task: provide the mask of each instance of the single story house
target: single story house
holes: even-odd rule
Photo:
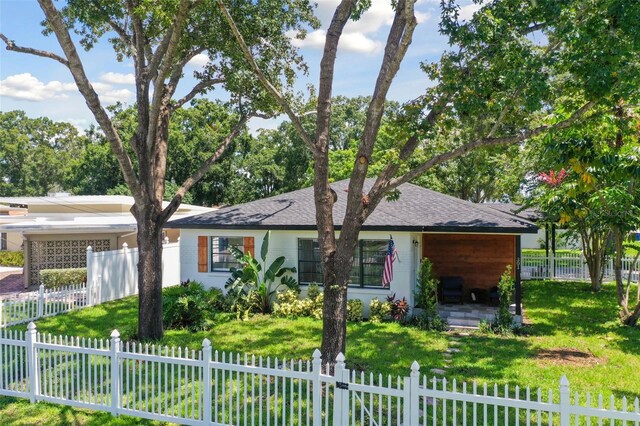
[[[537,233],[537,227],[529,221],[494,209],[486,205],[476,204],[411,184],[404,184],[399,187],[401,194],[397,201],[382,201],[363,225],[353,267],[352,280],[347,297],[361,299],[367,308],[372,297],[382,300],[392,292],[399,298],[405,297],[413,307],[417,273],[421,259],[427,257],[432,261],[436,275],[462,277],[467,298],[471,289],[488,289],[496,285],[507,265],[512,265],[516,286],[516,314],[520,316],[521,300],[519,266],[521,234]],[[229,276],[229,268],[238,264],[228,251],[228,246],[236,246],[245,251],[260,247],[266,231],[271,230],[269,259],[284,255],[286,259],[285,266],[296,266],[298,280],[303,287],[311,282],[321,283],[322,279],[315,213],[313,187],[171,221],[167,226],[180,229],[181,280],[197,280],[209,287],[223,288]],[[346,195],[348,179],[331,184],[337,195],[337,200],[334,206],[334,219],[338,233],[346,210]],[[385,254],[392,235],[397,252],[392,281],[388,287],[383,286],[382,279]],[[374,180],[368,179],[366,184],[369,188]]]
[[[20,206],[25,214],[18,216],[0,216],[0,232],[19,237],[21,244],[16,248],[24,250],[25,257],[24,274],[25,287],[39,283],[39,270],[86,267],[86,247],[90,246],[96,251],[118,250],[125,242],[131,248],[137,247],[137,227],[135,219],[130,210],[135,201],[131,196],[75,196],[64,193],[57,193],[44,197],[0,197],[0,205],[11,206]],[[213,210],[205,207],[182,204],[173,217],[184,217]],[[179,229],[166,229],[164,237],[173,242],[178,241]]]

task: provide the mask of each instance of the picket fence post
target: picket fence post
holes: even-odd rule
[[[44,286],[42,283],[39,287],[38,299],[37,306],[37,319],[43,317],[44,315]]]
[[[118,415],[118,411],[120,407],[120,388],[119,365],[120,337],[120,333],[114,329],[111,334],[111,381],[111,413],[114,415]]]
[[[337,355],[334,373],[335,380],[334,395],[333,420],[333,425],[349,425],[349,392],[348,388],[350,371],[345,366],[345,355],[341,352]]]
[[[205,425],[210,425],[212,417],[212,408],[211,389],[212,385],[211,362],[211,357],[212,351],[210,339],[205,338],[202,343],[203,349],[202,353],[203,355],[203,384],[204,388],[202,405],[203,409],[202,414],[202,418]]]
[[[4,325],[3,319],[4,305],[4,300],[0,298],[0,327],[3,327]]]
[[[569,382],[565,374],[560,378],[560,407],[559,411],[560,417],[560,426],[570,426],[570,397]]]
[[[36,325],[32,322],[30,322],[27,327],[26,340],[27,364],[27,377],[29,377],[29,386],[30,402],[35,404],[39,391],[39,374],[37,358],[37,352],[35,346],[37,336]]]
[[[87,246],[86,251],[86,261],[87,269],[86,282],[87,298],[87,302],[88,306],[93,306],[95,303],[93,292],[94,292],[93,273],[93,250],[91,246]]]
[[[322,392],[321,387],[321,378],[320,378],[322,367],[321,352],[317,349],[315,349],[312,356],[313,357],[312,364],[312,402],[313,426],[322,426],[322,403],[321,396]]]
[[[420,370],[420,366],[415,359],[411,366],[409,393],[408,406],[409,404],[409,420],[408,424],[413,425],[419,425],[420,416],[419,413],[419,392]]]

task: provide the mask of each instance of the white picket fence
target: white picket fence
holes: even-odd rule
[[[55,315],[88,306],[89,304],[87,288],[84,284],[76,284],[58,288],[48,289],[41,285],[38,292],[23,293],[9,297],[0,298],[0,328],[25,323],[49,316]]]
[[[586,264],[586,260],[582,254],[561,254],[554,256],[522,256],[521,261],[521,275],[523,279],[553,279],[574,280],[589,281],[589,271]],[[604,269],[604,280],[615,280],[614,274],[613,259],[609,258],[606,262]],[[633,258],[629,257],[622,258],[622,266],[623,276],[626,280],[627,275],[633,266]],[[637,282],[639,275],[636,265],[632,272],[632,279]]]
[[[360,373],[346,369],[343,355],[338,356],[333,374],[327,365],[323,366],[320,351],[314,351],[312,360],[300,361],[259,357],[213,351],[209,340],[205,339],[200,350],[192,350],[121,342],[117,331],[112,332],[111,339],[95,340],[38,334],[32,322],[26,332],[0,330],[0,395],[29,398],[31,402],[45,401],[66,405],[189,425],[376,425],[541,425],[612,424],[640,424],[640,406],[637,398],[632,402],[611,397],[605,401],[602,395],[572,395],[566,377],[560,379],[559,392],[504,387],[451,382],[421,375],[419,365],[414,361],[408,377],[395,377]]]
[[[87,247],[87,282],[90,288],[91,304],[98,304],[138,294],[138,276],[137,265],[139,257],[137,248],[129,249],[125,242],[122,249],[109,251],[93,252],[91,247]],[[165,239],[162,255],[162,267],[163,287],[180,284],[180,264],[179,243],[170,243]]]

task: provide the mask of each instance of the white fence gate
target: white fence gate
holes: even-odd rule
[[[640,424],[640,405],[638,400],[616,399],[612,396],[605,402],[602,395],[572,395],[566,377],[560,379],[559,392],[503,387],[451,382],[421,375],[419,365],[414,361],[408,377],[396,377],[358,373],[345,368],[344,358],[340,353],[332,375],[328,366],[322,366],[320,352],[316,350],[311,361],[298,361],[213,352],[209,341],[205,339],[200,351],[121,342],[117,330],[111,334],[111,339],[97,340],[40,335],[32,322],[25,333],[0,329],[0,395],[29,398],[31,402],[44,401],[190,425],[311,425],[316,426],[381,425],[541,425],[616,424]]]
[[[129,249],[126,242],[120,250],[93,252],[92,247],[87,247],[87,282],[89,287],[90,299],[90,304],[97,304],[130,296],[138,293],[138,275],[137,266],[139,254],[137,248]],[[179,243],[170,243],[166,242],[163,246],[162,259],[162,267],[163,287],[180,284],[180,264]]]
[[[589,271],[586,264],[586,260],[582,254],[561,254],[553,256],[551,253],[550,256],[536,256],[526,255],[521,257],[521,273],[523,279],[551,279],[578,280],[585,281],[589,280]],[[632,271],[632,281],[638,282],[639,276],[637,266],[633,264],[633,258],[629,257],[622,258],[622,269],[623,277],[626,278],[630,270]],[[604,268],[604,280],[615,280],[613,259],[609,258],[605,263]]]

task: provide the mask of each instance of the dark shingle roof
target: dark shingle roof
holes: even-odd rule
[[[523,218],[529,221],[535,222],[543,218],[542,213],[538,210],[534,208],[524,208],[523,206],[513,203],[489,203],[486,205],[492,208],[518,217]]]
[[[401,194],[397,201],[382,201],[364,224],[363,230],[385,230],[428,232],[479,232],[502,233],[536,233],[537,227],[529,221],[491,208],[482,204],[476,204],[411,184],[404,184],[399,187]],[[315,209],[313,187],[299,190],[234,206],[224,207],[214,211],[171,221],[166,226],[171,228],[206,229],[316,229]],[[338,230],[346,210],[346,190],[348,186],[348,179],[330,184],[337,194],[337,201],[334,206],[334,221]],[[373,183],[373,179],[368,179],[365,185],[368,189]]]

